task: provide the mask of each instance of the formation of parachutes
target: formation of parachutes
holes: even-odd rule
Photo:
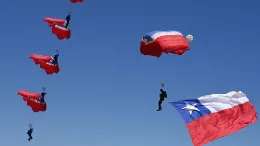
[[[164,53],[170,53],[178,55],[183,55],[186,51],[190,49],[189,43],[193,40],[193,35],[187,35],[185,38],[180,32],[174,31],[154,31],[144,35],[140,43],[140,52],[144,55],[159,57]],[[52,34],[56,35],[58,40],[70,39],[71,35],[71,31],[69,27],[68,27],[70,19],[70,12],[69,15],[69,21],[67,18],[65,19],[47,17],[42,20],[46,22],[51,29]],[[45,90],[41,93],[37,93],[25,90],[21,90],[16,93],[21,96],[24,102],[31,108],[33,112],[45,112],[47,109],[47,104],[44,100],[43,103],[41,100],[45,94]],[[32,54],[29,58],[37,65],[46,72],[47,75],[58,74],[60,70],[58,62],[56,56],[52,57],[53,56],[46,56],[38,54]],[[71,4],[78,3],[82,3],[84,0],[70,0]]]
[[[47,17],[48,18],[44,18],[44,20],[52,30],[52,34],[56,35],[59,40],[68,39],[70,39],[71,35],[71,31],[69,27],[68,26],[69,22],[64,19],[60,19]],[[28,91],[24,90],[20,90],[17,94],[19,94],[26,103],[31,108],[33,112],[43,112],[47,110],[47,103],[45,102],[42,103],[39,101],[42,97],[42,95],[38,93]],[[29,57],[37,66],[38,64],[41,69],[45,70],[46,74],[50,75],[53,74],[58,74],[60,69],[59,68],[59,64],[57,63],[53,63],[54,59],[52,56],[45,56],[37,54],[33,54]],[[70,0],[71,3],[81,3],[84,1],[82,0]]]
[[[144,55],[159,57],[164,53],[170,53],[178,55],[183,55],[186,51],[190,49],[189,43],[191,43],[194,37],[190,34],[185,37],[181,33],[177,31],[173,31],[169,30],[170,31],[153,31],[146,34],[142,37],[140,45],[140,52]],[[54,74],[59,74],[59,64],[52,64],[53,58],[52,56],[45,56],[37,54],[32,54],[29,58],[37,65],[39,65],[41,69],[45,70],[46,74],[50,75],[56,73]],[[52,18],[48,17],[44,19],[52,29],[52,33],[56,35],[59,40],[66,39],[70,39],[70,28],[64,27],[66,20],[62,19]],[[38,101],[41,96],[40,94],[22,90],[17,93],[22,96],[24,101],[26,101],[28,106],[30,106],[34,112],[45,111],[47,107],[46,103],[42,104]],[[83,0],[71,0],[72,3],[83,2]]]

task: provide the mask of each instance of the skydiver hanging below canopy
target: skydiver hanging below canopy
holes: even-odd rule
[[[160,98],[158,102],[158,110],[156,111],[161,111],[162,110],[162,106],[161,105],[165,98],[167,98],[167,94],[166,91],[163,90],[164,86],[164,82],[161,83],[162,88],[160,89],[160,93],[161,92],[159,96],[160,96]]]
[[[71,13],[70,11],[66,18],[65,25],[65,26],[63,27],[68,28],[70,21],[71,17]]]
[[[44,91],[42,91],[40,99],[38,101],[41,103],[39,104],[44,104],[45,102],[44,98],[47,93],[46,94],[46,90],[43,86],[42,90]]]
[[[27,133],[29,137],[28,139],[29,143],[33,138],[32,139],[33,128],[31,124],[30,123],[29,128],[30,128]]]
[[[56,53],[51,62],[53,65],[58,65],[58,60],[59,54],[59,50],[56,50]]]

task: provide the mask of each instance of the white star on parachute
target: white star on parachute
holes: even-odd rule
[[[195,107],[197,104],[198,103],[192,104],[188,104],[190,103],[184,102],[186,103],[186,107],[182,108],[183,109],[188,110],[190,114],[191,115],[193,111],[193,110],[200,111],[199,109]]]

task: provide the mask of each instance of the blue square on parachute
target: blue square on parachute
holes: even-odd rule
[[[176,109],[180,114],[186,123],[188,123],[201,117],[207,115],[211,113],[211,111],[203,105],[202,105],[198,99],[191,99],[189,100],[183,100],[175,102],[170,102],[170,104],[176,108]]]
[[[151,36],[147,35],[145,35],[142,39],[146,42],[148,43],[153,41],[153,38]]]

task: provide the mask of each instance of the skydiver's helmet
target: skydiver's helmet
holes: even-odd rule
[[[163,89],[159,89],[161,90],[159,91],[163,93],[164,92]]]
[[[193,40],[193,36],[189,34],[186,36],[186,39],[190,44]]]
[[[163,83],[162,81],[161,86],[164,87],[164,82]]]
[[[31,130],[33,128],[32,124],[30,124],[29,127]]]

